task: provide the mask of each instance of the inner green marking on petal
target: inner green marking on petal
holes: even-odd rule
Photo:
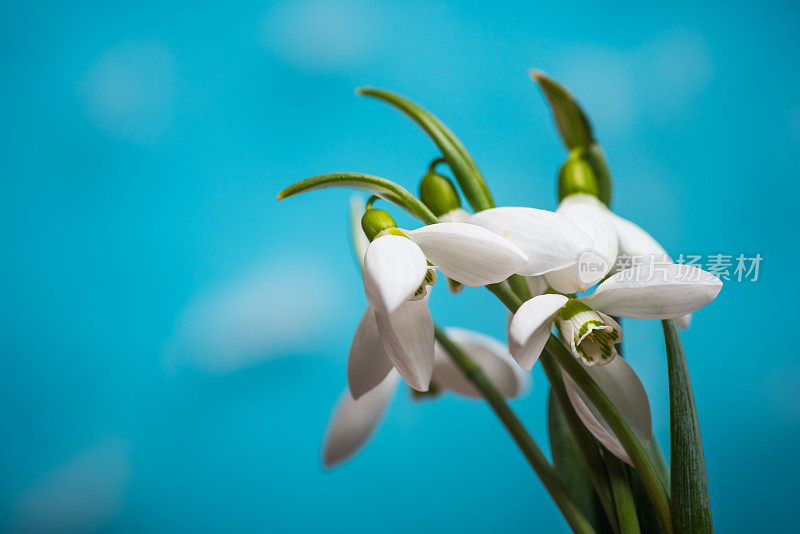
[[[564,320],[568,320],[573,317],[579,313],[584,312],[589,312],[593,311],[593,310],[578,300],[576,299],[570,299],[565,306],[561,309],[560,313],[560,317]]]
[[[598,327],[598,328],[602,328],[606,326],[602,321],[598,320],[590,320],[583,323],[580,328],[578,334],[578,338],[582,338],[588,331],[590,326],[594,325]],[[599,332],[594,335],[598,336]]]

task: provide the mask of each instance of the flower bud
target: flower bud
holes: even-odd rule
[[[586,366],[601,365],[609,362],[618,355],[615,345],[622,340],[622,331],[620,325],[607,315],[592,309],[576,299],[570,299],[566,306],[561,310],[556,318],[556,323],[562,338],[566,342],[575,358],[581,360]]]
[[[559,202],[571,195],[577,193],[581,193],[599,197],[599,190],[596,175],[591,165],[584,157],[583,149],[573,149],[570,153],[569,159],[563,164],[559,172],[558,181],[558,198]]]
[[[396,223],[389,213],[381,209],[369,208],[362,217],[361,224],[362,228],[368,239],[371,241],[379,234],[383,231],[396,228]]]
[[[446,177],[435,172],[429,172],[422,178],[419,188],[421,201],[438,217],[439,217],[461,207],[459,196],[452,182]]]

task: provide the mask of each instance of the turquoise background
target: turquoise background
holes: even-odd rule
[[[554,177],[565,154],[529,67],[541,68],[569,86],[589,111],[616,179],[615,210],[645,227],[673,254],[763,255],[758,282],[729,282],[684,337],[702,425],[715,523],[720,532],[792,532],[800,518],[796,501],[800,412],[798,333],[791,302],[799,256],[796,224],[800,146],[800,11],[794,2],[622,3],[391,2],[304,0],[292,2],[4,2],[0,8],[0,234],[2,241],[0,316],[0,529],[25,532],[250,531],[510,532],[567,531],[553,503],[485,404],[449,396],[427,403],[399,394],[374,440],[354,461],[328,473],[320,466],[320,445],[329,412],[345,384],[346,354],[366,299],[346,240],[347,191],[330,190],[275,203],[276,192],[300,178],[341,169],[387,176],[413,190],[436,149],[411,122],[385,105],[354,96],[354,88],[368,83],[406,94],[438,115],[462,138],[485,175],[499,203],[556,208]],[[626,353],[650,393],[656,433],[668,443],[667,387],[660,324],[626,321]],[[503,336],[506,314],[488,292],[471,289],[454,298],[441,285],[431,306],[438,321]],[[545,449],[545,377],[537,365],[531,393],[513,405]]]

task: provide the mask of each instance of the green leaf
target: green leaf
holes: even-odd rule
[[[542,89],[551,108],[558,130],[565,145],[570,151],[575,150],[579,156],[588,162],[595,174],[600,200],[610,206],[612,193],[611,176],[605,156],[600,146],[596,141],[589,119],[575,98],[560,84],[540,71],[532,71],[532,75]]]
[[[552,387],[548,397],[547,411],[548,415],[548,430],[553,466],[573,500],[598,532],[613,532],[612,528],[605,515],[600,501],[595,491],[590,473],[582,455],[581,450],[572,433]],[[607,496],[610,500],[611,495],[606,483]],[[610,510],[613,515],[613,503]]]
[[[361,95],[374,97],[391,105],[405,114],[417,123],[428,135],[438,147],[453,173],[469,203],[476,212],[494,207],[494,203],[487,185],[474,161],[458,138],[436,117],[426,110],[413,102],[399,95],[384,90],[373,88],[360,88],[357,92]]]
[[[672,517],[676,533],[707,533],[713,531],[705,463],[699,425],[688,368],[678,330],[674,320],[664,320],[662,324],[665,338],[669,381],[671,453],[671,481]]]
[[[292,196],[309,191],[323,188],[340,187],[362,190],[380,197],[395,204],[417,218],[428,224],[433,224],[439,221],[433,214],[417,197],[401,186],[389,180],[375,176],[358,173],[330,173],[309,178],[296,183],[288,187],[279,193],[277,199],[279,201]]]

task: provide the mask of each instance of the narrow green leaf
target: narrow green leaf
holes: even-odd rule
[[[288,187],[279,193],[277,197],[277,201],[308,191],[325,188],[340,187],[362,190],[378,196],[397,205],[415,217],[428,224],[439,222],[433,214],[417,197],[401,186],[389,180],[375,176],[359,173],[347,173],[333,173],[315,176],[296,183]]]
[[[612,194],[612,187],[610,171],[604,153],[595,138],[589,119],[575,98],[560,84],[540,71],[532,71],[532,75],[542,89],[551,108],[560,135],[566,147],[570,150],[575,150],[591,167],[597,180],[598,194],[601,201],[610,206]]]
[[[548,398],[547,410],[548,416],[548,431],[553,467],[575,503],[589,520],[596,531],[601,532],[612,532],[611,527],[603,512],[602,506],[595,492],[589,472],[581,454],[578,444],[573,436],[553,391],[551,388]]]
[[[673,524],[677,533],[708,533],[713,531],[705,463],[699,425],[690,378],[684,352],[676,324],[673,320],[664,320],[662,324],[665,338],[669,381],[671,452],[671,491]]]
[[[454,175],[468,201],[474,210],[478,211],[494,207],[494,203],[487,185],[474,161],[458,138],[435,116],[415,103],[397,94],[375,88],[360,88],[357,92],[361,95],[374,97],[391,105],[405,114],[417,123],[428,135],[438,147]]]

